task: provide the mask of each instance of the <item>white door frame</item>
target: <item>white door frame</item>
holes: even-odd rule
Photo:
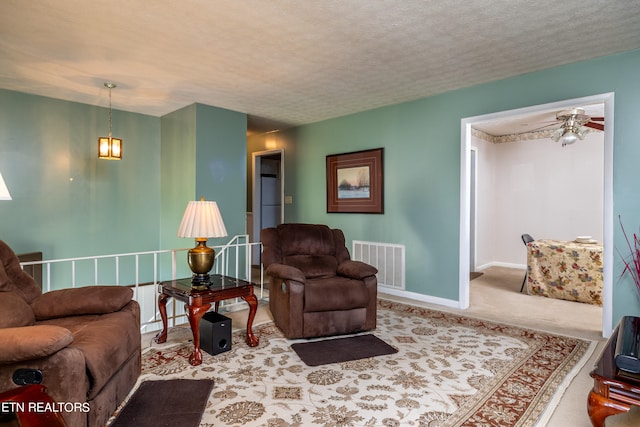
[[[469,268],[475,270],[477,266],[477,181],[478,173],[477,169],[478,159],[478,151],[477,147],[470,147],[469,152],[474,152],[474,156],[475,164],[473,169],[471,169],[471,156],[470,159],[470,171],[469,175],[470,183],[470,205],[469,203],[470,211],[470,244],[473,243],[472,247],[470,246]],[[473,194],[473,205],[471,202],[471,194]],[[471,215],[472,211],[474,215]],[[473,176],[470,174],[473,173]]]
[[[607,93],[518,109],[461,119],[461,171],[460,210],[459,296],[459,308],[466,310],[469,306],[470,219],[470,168],[471,128],[476,123],[505,118],[511,116],[535,113],[543,111],[567,109],[582,104],[589,104],[599,102],[604,103],[606,123],[604,134],[604,149],[603,240],[604,248],[603,261],[604,267],[603,308],[602,315],[603,337],[607,338],[612,334],[613,292],[613,191],[614,99],[614,92]]]
[[[284,172],[285,168],[284,163],[284,149],[276,149],[271,150],[252,152],[252,179],[253,183],[252,190],[252,221],[253,235],[255,242],[260,242],[261,220],[261,183],[260,174],[262,157],[269,156],[276,154],[280,154],[280,194],[281,200],[280,223],[284,223],[284,187],[285,179]],[[258,261],[260,260],[260,247],[255,244],[252,259]]]

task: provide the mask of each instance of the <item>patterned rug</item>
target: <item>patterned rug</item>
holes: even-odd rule
[[[385,426],[532,426],[547,419],[568,384],[595,349],[595,342],[550,334],[387,301],[379,300],[376,335],[399,350],[396,354],[316,367],[307,367],[290,348],[291,344],[302,340],[287,340],[271,322],[253,328],[260,339],[259,347],[251,348],[246,345],[244,332],[234,332],[231,350],[214,356],[203,353],[203,364],[194,368],[188,364],[188,357],[192,348],[189,329],[175,328],[169,332],[169,342],[143,352],[143,374],[139,380],[177,378],[209,378],[216,382],[202,417],[201,426]]]

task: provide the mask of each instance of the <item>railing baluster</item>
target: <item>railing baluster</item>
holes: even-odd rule
[[[47,291],[51,291],[51,264],[49,263],[47,263]]]
[[[139,279],[139,255],[135,254],[135,276],[134,293],[134,297],[137,301],[138,297]]]
[[[76,276],[75,261],[72,261],[71,264],[72,284],[72,288],[75,288],[76,278]]]
[[[153,286],[153,295],[156,295],[158,282],[163,281],[161,268],[162,264],[161,256],[170,257],[171,269],[171,279],[176,279],[178,274],[177,261],[178,252],[186,252],[187,248],[166,250],[83,257],[53,260],[33,261],[21,263],[22,266],[41,264],[45,266],[45,282],[42,289],[48,292],[52,290],[52,264],[70,263],[71,269],[71,287],[90,285],[95,285],[99,283],[99,261],[105,259],[113,259],[115,263],[115,281],[117,285],[121,285],[120,272],[120,259],[134,256],[134,279],[132,285],[134,289],[134,298],[142,305],[152,305],[153,314],[149,320],[141,323],[141,330],[146,331],[158,327],[160,323],[157,306],[157,297],[149,301],[144,290],[145,286]],[[261,243],[249,243],[247,234],[233,237],[229,243],[215,247],[216,253],[216,261],[214,272],[229,276],[230,264],[235,259],[235,277],[239,275],[242,270],[246,272],[244,277],[238,277],[245,280],[252,281],[251,272],[251,249],[252,245]],[[93,283],[79,284],[77,266],[80,261],[93,261]],[[154,280],[150,283],[141,284],[141,256],[152,255],[153,269],[150,273]],[[185,314],[177,314],[178,307],[172,299],[172,304],[168,304],[170,326],[175,326],[178,319],[185,320]],[[244,248],[244,260],[245,268],[240,267],[241,262],[240,251]],[[260,282],[261,289],[260,298],[262,298],[263,280],[263,273],[261,267]],[[229,301],[224,307],[232,306],[234,301]],[[231,256],[230,250],[235,251],[235,257]],[[236,299],[236,303],[242,303],[241,299]],[[149,313],[148,307],[144,312]],[[62,274],[67,275],[62,270]]]
[[[116,279],[116,285],[119,285],[119,259],[120,259],[117,255],[115,258],[115,267],[116,273],[115,271]]]
[[[172,256],[172,274],[171,278],[174,280],[177,279],[177,252],[175,251],[173,251]]]
[[[153,261],[154,265],[153,272],[153,280],[154,284],[157,283],[158,265],[158,255],[159,254],[155,253],[153,255]]]
[[[98,284],[98,258],[95,258],[94,261],[94,284]]]

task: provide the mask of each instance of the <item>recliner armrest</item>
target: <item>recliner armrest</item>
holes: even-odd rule
[[[41,320],[64,317],[75,315],[104,314],[118,311],[132,300],[133,296],[133,291],[131,288],[119,286],[86,286],[86,287],[55,290],[43,294],[34,300],[31,304],[36,320]]]
[[[282,264],[275,263],[269,265],[265,271],[267,275],[285,280],[293,280],[302,283],[306,283],[306,278],[300,269],[290,266]]]
[[[374,267],[360,261],[348,260],[344,261],[338,265],[337,270],[338,275],[360,280],[377,274],[378,270]]]
[[[49,356],[66,347],[73,342],[73,334],[67,329],[59,326],[49,325],[35,325],[33,326],[28,326],[0,329],[0,364],[6,364],[32,360]]]

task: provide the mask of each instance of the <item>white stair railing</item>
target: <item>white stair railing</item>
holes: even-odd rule
[[[141,314],[141,332],[148,332],[161,329],[161,320],[157,305],[158,283],[191,274],[187,267],[186,256],[187,248],[177,249],[139,252],[94,256],[36,261],[22,262],[21,266],[42,265],[42,286],[43,292],[64,288],[108,284],[133,287],[134,299],[140,304]],[[257,296],[261,300],[265,298],[264,285],[264,274],[261,266],[259,277],[252,278],[251,248],[262,243],[250,243],[247,235],[236,235],[226,244],[212,247],[216,252],[216,260],[211,273],[235,277],[255,283],[261,288]],[[183,304],[178,304],[172,299],[171,304],[167,304],[168,327],[187,322]],[[233,309],[235,305],[239,305],[241,301],[235,300],[222,305],[227,309]],[[183,256],[183,265],[178,264],[178,254]]]

